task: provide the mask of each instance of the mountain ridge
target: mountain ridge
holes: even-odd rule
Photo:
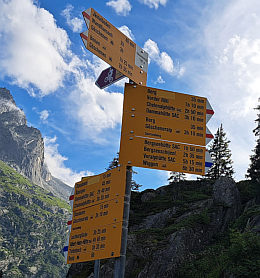
[[[36,128],[27,126],[27,122],[26,117],[23,111],[17,107],[15,102],[9,90],[5,88],[0,88],[0,159],[16,170],[21,174],[28,178],[34,183],[42,187],[51,192],[55,195],[67,201],[72,189],[72,188],[60,180],[52,176],[44,160],[44,142],[40,131]]]

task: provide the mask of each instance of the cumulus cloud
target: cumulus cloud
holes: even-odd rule
[[[144,50],[149,53],[149,62],[152,61],[156,63],[160,68],[170,74],[179,74],[179,71],[175,68],[174,63],[171,57],[165,52],[161,52],[156,42],[150,39],[149,39],[145,42],[144,46]]]
[[[124,34],[132,40],[136,39],[135,38],[131,30],[125,25],[122,26],[118,28],[123,34]]]
[[[71,53],[68,49],[70,45],[70,41],[65,31],[57,26],[54,18],[49,12],[42,8],[37,7],[31,0],[12,0],[8,1],[0,1],[0,35],[1,39],[0,50],[0,57],[1,61],[0,68],[0,73],[4,76],[12,77],[14,83],[28,90],[33,94],[35,88],[40,89],[43,95],[48,94],[54,91],[58,88],[63,85],[63,80],[68,67],[65,59],[69,59]]]
[[[236,173],[235,176],[238,179],[243,179],[249,164],[249,157],[252,153],[255,143],[252,131],[255,126],[256,112],[254,109],[257,105],[260,89],[260,83],[259,79],[260,71],[260,40],[259,33],[260,19],[256,15],[260,13],[260,2],[255,0],[249,2],[242,0],[237,1],[229,1],[226,5],[212,9],[212,13],[207,18],[207,24],[202,24],[203,28],[199,33],[204,35],[198,38],[204,57],[200,57],[200,61],[195,61],[191,66],[187,75],[192,78],[191,84],[199,94],[208,97],[216,113],[208,124],[213,126],[213,134],[217,129],[222,121],[228,138],[231,141],[230,146],[232,152],[232,156]]]
[[[166,6],[166,4],[168,0],[139,0],[144,4],[148,6],[148,7],[158,9],[159,7],[159,5]]]
[[[46,110],[42,110],[44,111],[39,112],[40,116],[40,118],[42,121],[46,121],[49,116],[49,112]]]
[[[82,127],[83,132],[86,131],[89,138],[95,139],[96,144],[97,143],[102,141],[102,137],[98,136],[98,135],[102,130],[110,128],[115,128],[117,124],[121,123],[123,102],[123,94],[114,92],[115,93],[110,93],[105,90],[100,90],[94,83],[95,80],[93,78],[86,76],[82,72],[82,75],[78,77],[78,86],[74,89],[69,97],[68,105],[70,105],[73,109],[73,115]]]
[[[106,5],[112,7],[118,15],[122,15],[124,16],[128,15],[132,8],[130,2],[127,0],[111,0],[106,3]]]
[[[72,10],[73,12],[74,7],[72,5],[68,4],[64,10],[63,10],[61,14],[65,17],[66,21],[66,22],[70,28],[71,28],[73,32],[81,32],[83,27],[84,23],[83,19],[82,19],[78,17],[72,17],[71,14]]]
[[[92,175],[94,174],[88,171],[84,171],[76,172],[65,166],[65,162],[69,159],[64,156],[63,156],[59,153],[58,148],[57,138],[56,136],[52,138],[46,137],[44,138],[45,152],[45,161],[51,173],[54,177],[58,178],[67,184],[71,186],[74,186],[75,182],[79,181],[84,176]]]
[[[98,58],[93,56],[92,61],[87,59],[85,60],[81,59],[70,51],[70,41],[65,30],[58,27],[52,15],[46,10],[35,5],[33,1],[29,0],[18,0],[0,1],[0,34],[1,38],[0,51],[0,74],[11,77],[13,82],[22,87],[28,90],[31,94],[44,96],[56,91],[63,85],[65,77],[69,77],[71,89],[71,96],[68,96],[79,110],[76,112],[78,119],[75,115],[74,108],[70,110],[70,117],[75,117],[75,120],[79,123],[86,133],[97,134],[103,130],[115,127],[121,118],[122,102],[122,94],[118,93],[109,93],[105,90],[101,91],[94,85],[93,75],[97,78],[101,71],[109,66],[109,65]],[[47,112],[41,112],[41,119],[47,119],[48,115]],[[122,30],[131,34],[130,29],[124,26]],[[69,5],[67,12],[72,9]],[[72,99],[78,96],[78,100]],[[87,106],[88,112],[85,111]]]
[[[165,82],[162,77],[163,76],[159,75],[155,83],[157,83],[161,84],[165,83]]]

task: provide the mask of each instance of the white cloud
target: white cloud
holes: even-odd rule
[[[161,75],[159,76],[158,77],[155,83],[157,83],[161,84],[165,83],[165,82],[162,77]]]
[[[131,30],[125,25],[122,26],[118,28],[123,34],[124,34],[132,40],[136,39],[135,38]]]
[[[168,0],[139,0],[144,4],[148,6],[148,7],[157,9],[159,8],[159,4],[160,5],[166,6],[166,4]]]
[[[111,0],[106,3],[106,5],[112,7],[118,15],[122,15],[124,16],[128,15],[132,8],[130,2],[127,0]]]
[[[44,110],[39,113],[40,114],[40,118],[42,121],[46,121],[49,116],[49,112],[46,110]]]
[[[56,136],[52,138],[45,137],[44,139],[45,151],[45,163],[47,164],[48,168],[53,176],[61,180],[67,184],[71,186],[74,186],[75,182],[80,181],[83,176],[93,175],[94,174],[88,171],[84,171],[76,172],[65,166],[65,161],[69,160],[68,159],[60,154],[58,150],[57,138]]]
[[[69,97],[68,105],[72,108],[68,110],[73,112],[72,116],[80,123],[82,132],[81,131],[81,136],[84,136],[84,131],[85,131],[89,139],[95,139],[95,143],[102,143],[105,138],[99,136],[100,132],[106,129],[111,128],[115,128],[117,124],[121,123],[123,102],[123,94],[119,93],[110,93],[105,90],[100,90],[94,83],[94,79],[85,75],[86,74],[82,73],[78,77],[78,86],[74,88],[74,89]]]
[[[240,0],[236,1],[229,1],[224,5],[217,6],[211,9],[212,13],[205,19],[208,23],[202,22],[203,29],[198,32],[204,36],[198,38],[198,42],[204,55],[197,61],[190,63],[190,67],[186,67],[187,73],[192,79],[192,84],[194,91],[207,97],[216,113],[208,124],[216,130],[222,122],[228,138],[231,141],[230,146],[237,179],[243,179],[249,164],[249,157],[252,153],[255,143],[252,131],[255,126],[256,112],[253,108],[257,106],[257,101],[260,94],[260,37],[258,32],[260,25],[260,18],[257,16],[260,12],[260,2],[256,0],[249,1]]]
[[[93,73],[97,77],[103,69],[107,68],[109,65],[98,58],[93,56],[93,61],[87,60],[80,60],[79,57],[72,53],[70,49],[70,41],[65,30],[58,27],[52,15],[44,9],[37,6],[30,0],[18,0],[4,1],[0,0],[0,34],[1,38],[0,51],[0,74],[7,76],[12,77],[13,82],[26,89],[32,94],[44,96],[54,92],[61,87],[66,76],[71,80],[71,92],[68,98],[71,99],[78,109],[75,116],[74,107],[68,112],[70,117],[74,117],[83,129],[83,133],[89,133],[93,135],[99,133],[105,129],[113,128],[121,121],[122,105],[123,96],[119,93],[110,93],[98,89],[94,84]],[[122,28],[131,35],[131,31],[126,27]],[[47,112],[40,117],[47,119]],[[73,100],[74,96],[79,98]]]
[[[180,71],[177,71],[177,70],[174,65],[174,63],[171,57],[165,52],[160,52],[160,50],[157,44],[157,43],[150,39],[149,39],[145,42],[144,46],[144,50],[149,53],[149,62],[152,61],[154,61],[159,67],[165,71],[170,74],[176,74],[178,75]],[[183,71],[183,68],[180,69]]]
[[[70,28],[71,28],[73,32],[81,32],[83,27],[84,23],[83,19],[82,19],[78,17],[71,17],[71,13],[74,8],[72,5],[68,4],[64,10],[63,10],[61,14],[65,17],[66,21],[66,22]]]
[[[57,26],[54,18],[49,12],[42,8],[37,7],[31,0],[16,0],[4,1],[0,0],[0,35],[1,39],[0,50],[0,57],[1,61],[0,68],[0,73],[5,76],[9,76],[13,78],[13,82],[26,89],[33,94],[35,88],[40,89],[43,95],[48,94],[54,91],[59,87],[63,85],[63,81],[68,65],[64,59],[69,59],[70,53],[68,49],[70,45],[70,41],[65,31]]]

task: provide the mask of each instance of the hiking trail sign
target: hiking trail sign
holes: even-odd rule
[[[168,91],[131,84],[125,84],[123,115],[119,159],[120,163],[134,166],[195,174],[204,175],[207,168],[205,168],[206,146],[213,136],[205,125],[214,112],[206,98],[197,96]]]
[[[147,81],[148,59],[148,54],[114,26],[97,12],[92,8],[90,8],[82,12],[86,24],[88,28],[88,30],[80,34],[85,47],[94,54],[106,62],[125,76],[132,80],[136,83],[145,86]]]
[[[71,219],[67,222],[70,232],[67,244],[64,249],[66,256],[67,264],[120,256],[122,228],[124,218],[125,190],[126,167],[118,167],[96,176],[83,177],[81,181],[76,183],[70,199],[73,212]]]

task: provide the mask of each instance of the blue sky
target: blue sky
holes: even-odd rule
[[[87,28],[80,13],[91,6],[115,26],[132,38],[137,44],[149,53],[149,61],[147,86],[207,97],[215,112],[208,125],[213,135],[222,123],[230,143],[234,165],[236,181],[243,179],[249,164],[249,158],[255,145],[255,139],[252,131],[255,126],[256,113],[254,109],[260,96],[260,37],[259,33],[260,19],[260,2],[256,0],[210,0],[150,0],[82,1],[46,0],[42,1],[22,0],[0,0],[0,86],[10,89],[18,106],[23,110],[28,120],[28,124],[40,129],[45,140],[45,160],[52,174],[71,185],[85,175],[98,174],[104,171],[119,149],[123,96],[124,79],[117,84],[103,90],[98,89],[94,84],[97,77],[108,65],[85,49],[79,34]],[[136,168],[137,174],[133,178],[145,188],[156,188],[167,183],[168,172]]]

